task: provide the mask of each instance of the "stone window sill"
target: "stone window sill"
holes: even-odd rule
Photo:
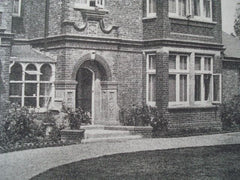
[[[157,18],[157,16],[151,16],[147,17],[143,17],[142,20],[142,21],[149,20],[153,20]]]
[[[177,16],[173,16],[169,15],[170,20],[171,19],[178,20],[187,21],[194,22],[198,22],[203,23],[210,24],[214,25],[218,23],[217,22],[210,20],[206,19],[202,19],[190,18]]]
[[[199,105],[189,106],[191,105],[185,106],[169,106],[168,109],[171,110],[177,110],[184,109],[182,110],[187,109],[205,109],[216,108],[219,106],[216,104],[213,104],[209,105]]]

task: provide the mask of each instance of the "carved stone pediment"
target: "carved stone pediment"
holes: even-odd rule
[[[74,8],[76,11],[80,11],[82,15],[84,23],[82,26],[78,26],[76,22],[70,21],[65,21],[61,24],[64,26],[72,26],[75,30],[80,32],[85,30],[88,26],[89,31],[92,28],[90,27],[93,23],[92,22],[94,21],[99,23],[99,26],[102,32],[106,34],[108,34],[115,30],[117,31],[119,27],[114,25],[108,26],[110,27],[105,27],[104,22],[104,16],[109,13],[108,11],[102,8],[96,7],[87,7],[89,8],[79,6],[77,3],[74,7]]]

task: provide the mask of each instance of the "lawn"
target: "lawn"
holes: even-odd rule
[[[134,153],[120,154],[85,160],[57,167],[49,170],[33,178],[33,180],[57,179],[87,179],[91,180],[98,179],[117,179],[121,180],[126,179],[170,179],[217,179],[215,180],[224,179],[239,179],[240,175],[240,145],[227,145],[223,146],[206,147],[194,148],[189,148],[140,152]]]

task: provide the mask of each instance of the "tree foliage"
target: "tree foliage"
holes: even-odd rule
[[[236,20],[235,18],[234,25],[234,29],[237,36],[240,37],[240,13],[237,13]],[[237,9],[237,11],[240,11],[240,9]]]

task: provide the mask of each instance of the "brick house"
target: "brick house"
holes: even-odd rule
[[[224,68],[223,63],[224,58],[223,54],[224,48],[222,40],[221,1],[216,0],[68,0],[1,0],[0,5],[2,28],[0,34],[2,41],[0,50],[1,62],[1,80],[5,86],[1,92],[1,100],[3,101],[9,98],[10,101],[34,108],[39,112],[46,112],[46,107],[60,109],[63,102],[72,108],[81,107],[92,114],[92,123],[107,125],[119,124],[118,119],[118,113],[121,108],[144,103],[158,108],[169,120],[171,128],[192,127],[220,127],[221,123],[218,108],[222,101],[222,73],[234,73]]]

